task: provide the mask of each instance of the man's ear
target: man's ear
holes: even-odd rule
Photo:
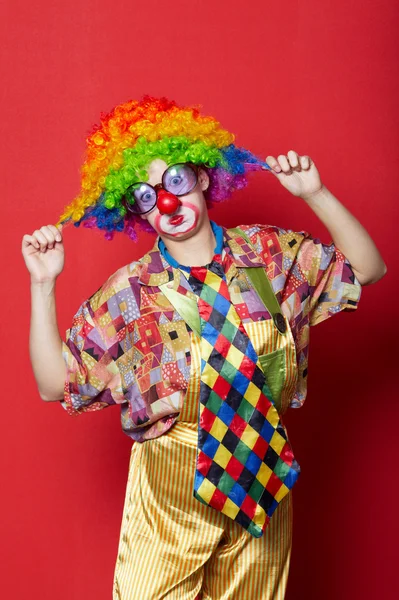
[[[198,180],[201,187],[202,191],[206,191],[208,189],[209,185],[210,182],[209,177],[205,170],[200,167],[199,169],[198,176]]]

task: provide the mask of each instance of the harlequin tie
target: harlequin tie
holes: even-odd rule
[[[198,303],[201,325],[201,366],[200,399],[198,426],[198,443],[193,497],[232,518],[255,537],[261,537],[279,503],[295,484],[301,468],[295,459],[284,428],[272,400],[267,396],[269,389],[257,355],[230,298],[219,253],[207,267],[191,267],[189,282],[194,292],[199,296]]]

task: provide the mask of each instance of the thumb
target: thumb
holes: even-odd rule
[[[281,176],[285,174],[281,169],[278,173],[274,168],[271,168],[270,171],[273,175],[279,179],[281,178]]]
[[[62,232],[64,225],[63,223],[60,223],[55,225],[56,228],[59,233],[56,234],[56,241],[58,242],[62,242],[63,236]]]
[[[270,172],[274,175],[277,176],[282,174],[283,172],[281,168],[281,166],[279,171],[276,171],[274,167],[273,168],[269,165],[266,162],[267,166],[263,166],[262,169],[263,169]]]

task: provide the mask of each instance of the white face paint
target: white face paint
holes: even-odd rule
[[[172,215],[167,215],[158,213],[155,217],[153,226],[159,234],[166,234],[175,237],[177,237],[190,231],[196,227],[200,216],[200,212],[197,206],[187,201],[182,200],[178,211]]]
[[[206,201],[203,192],[208,188],[209,180],[204,170],[202,171],[196,186],[188,195],[179,197],[180,205],[174,214],[161,214],[156,205],[152,211],[141,217],[147,220],[159,235],[163,235],[177,240],[181,237],[186,240],[186,235],[196,231],[201,225],[207,213]],[[154,159],[148,168],[149,178],[148,183],[154,186],[161,181],[163,173],[167,167],[167,163],[160,159]]]

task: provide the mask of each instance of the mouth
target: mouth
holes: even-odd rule
[[[171,217],[169,220],[169,224],[173,226],[175,226],[179,225],[183,222],[184,218],[184,215],[178,215]]]

